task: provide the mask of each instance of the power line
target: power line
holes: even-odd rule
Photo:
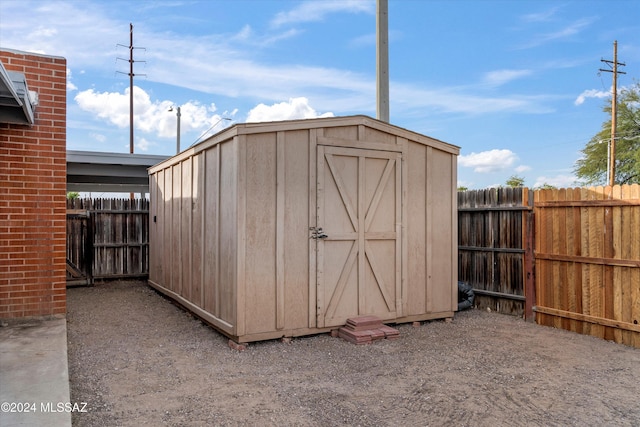
[[[222,117],[212,125],[205,131],[191,144],[188,146],[190,147],[197,143],[199,141],[210,131],[217,125],[221,122],[224,121],[231,121],[232,119],[230,118]]]

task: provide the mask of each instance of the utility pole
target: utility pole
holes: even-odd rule
[[[377,46],[376,58],[377,66],[377,118],[382,121],[389,122],[390,118],[389,111],[389,70],[388,47],[388,0],[377,0],[376,22]]]
[[[626,72],[618,71],[618,66],[625,66],[626,64],[617,61],[617,39],[614,43],[614,52],[613,61],[601,59],[601,62],[606,63],[611,69],[600,69],[600,71],[607,72],[611,72],[613,76],[612,91],[612,109],[611,113],[612,117],[611,122],[611,137],[609,147],[609,186],[615,186],[615,146],[616,132],[617,110],[617,74],[626,74]]]
[[[130,87],[130,104],[129,108],[130,116],[130,129],[129,133],[130,145],[130,154],[134,154],[134,103],[133,101],[134,97],[133,90],[134,88],[133,83],[133,79],[136,74],[134,74],[134,62],[133,53],[136,48],[133,44],[133,26],[130,22],[130,42],[128,47],[129,51],[129,73],[121,73],[129,75]],[[130,199],[134,199],[134,195],[132,191],[130,194]],[[122,58],[116,58],[118,59],[125,60]],[[127,47],[123,45],[117,45],[125,47]],[[137,61],[140,62],[145,62],[143,61]]]
[[[129,46],[119,44],[118,46],[128,47],[129,51],[129,59],[127,60],[129,63],[129,73],[117,72],[129,75],[130,89],[130,104],[129,108],[130,116],[130,130],[129,134],[130,138],[130,154],[134,154],[134,105],[133,98],[134,100],[133,91],[134,87],[133,84],[133,80],[134,76],[139,75],[144,76],[144,74],[135,74],[134,71],[134,56],[133,58],[134,49],[141,49],[133,46],[133,26],[130,22],[130,41]],[[126,60],[123,58],[116,58],[122,60]],[[139,62],[146,62],[144,61],[136,61]]]
[[[134,75],[133,68],[134,61],[133,56],[133,52],[134,48],[133,43],[133,26],[130,22],[130,28],[129,61],[130,69],[129,67],[130,90],[130,154],[134,154],[134,124],[133,93],[133,79]]]

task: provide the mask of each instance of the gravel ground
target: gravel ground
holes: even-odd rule
[[[640,350],[582,335],[528,323],[514,317],[476,310],[458,313],[453,322],[438,321],[426,322],[419,326],[397,325],[401,338],[357,346],[326,334],[294,339],[288,344],[278,340],[250,344],[244,353],[229,349],[227,339],[141,282],[121,282],[68,290],[68,349],[72,402],[87,402],[88,413],[74,414],[74,426],[210,426],[261,425],[338,426],[415,426],[640,426]]]

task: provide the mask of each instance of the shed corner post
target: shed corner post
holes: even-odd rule
[[[246,270],[246,225],[247,221],[246,200],[247,183],[246,178],[247,157],[246,148],[246,135],[234,136],[236,167],[235,171],[236,187],[235,199],[236,207],[236,249],[235,254],[236,262],[234,275],[236,284],[235,294],[235,336],[240,337],[246,333],[246,279],[245,274]]]
[[[459,251],[458,247],[459,243],[458,228],[459,223],[457,181],[457,169],[458,155],[451,155],[451,162],[452,175],[451,182],[451,190],[452,198],[451,205],[452,213],[451,217],[452,239],[452,256],[451,254],[452,264],[451,268],[452,274],[452,311],[455,313],[458,309],[458,278],[459,270],[458,263]]]

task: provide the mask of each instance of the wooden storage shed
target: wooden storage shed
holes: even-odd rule
[[[237,124],[169,159],[150,168],[150,285],[190,310],[238,343],[318,333],[341,327],[350,316],[377,315],[389,324],[452,317],[457,307],[457,147],[365,116],[353,116],[276,122]]]

